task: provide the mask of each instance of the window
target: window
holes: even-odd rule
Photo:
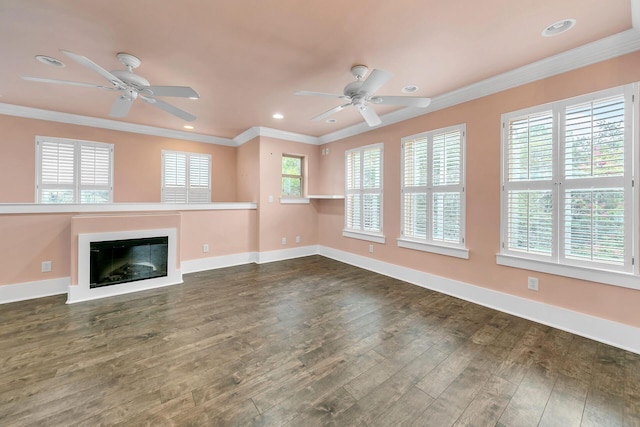
[[[287,197],[302,197],[303,187],[303,174],[302,170],[303,158],[299,156],[287,155],[286,154],[282,156],[282,196]]]
[[[464,161],[466,125],[459,125],[402,138],[401,238],[397,240],[399,246],[409,248],[468,258],[468,251],[464,249],[465,241],[464,233],[465,217],[465,184]]]
[[[382,206],[383,202],[382,185],[383,155],[383,145],[382,143],[346,151],[345,156],[345,229],[342,234],[347,237],[351,237],[383,243],[384,239],[382,232]]]
[[[637,137],[632,130],[637,129],[637,116],[633,103],[637,88],[632,85],[627,86],[503,115],[502,211],[501,216],[502,245],[500,263],[511,265],[518,260],[509,260],[509,256],[542,263],[537,268],[549,263],[563,266],[580,267],[637,274],[634,257],[637,238],[636,222],[638,215],[637,191],[634,187],[634,171],[637,167]],[[571,271],[552,268],[549,272],[583,278]],[[583,277],[589,280],[602,280],[597,277]],[[608,280],[616,282],[612,275]]]
[[[37,136],[36,141],[36,203],[110,203],[113,199],[113,144]]]
[[[193,153],[181,152],[162,150],[163,171],[162,180],[162,203],[210,203],[211,199],[210,171],[211,159],[211,155]]]

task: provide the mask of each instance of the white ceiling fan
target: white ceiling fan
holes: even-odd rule
[[[144,78],[134,73],[133,69],[137,68],[142,62],[136,57],[126,53],[118,53],[117,57],[127,70],[120,70],[108,71],[86,57],[61,49],[62,53],[87,68],[99,74],[109,82],[112,86],[104,86],[87,83],[27,76],[20,76],[25,80],[38,82],[97,88],[119,92],[119,96],[114,103],[109,116],[114,117],[125,117],[128,113],[134,100],[139,97],[147,103],[187,121],[194,121],[197,117],[155,97],[166,96],[199,99],[198,93],[190,87],[182,86],[153,86]]]
[[[389,80],[394,76],[390,73],[379,69],[374,69],[366,80],[362,80],[368,71],[368,67],[361,65],[356,65],[351,68],[351,73],[356,77],[356,81],[346,85],[343,91],[343,95],[305,91],[301,91],[295,92],[296,95],[329,97],[349,100],[349,102],[331,109],[312,118],[313,121],[320,121],[350,106],[356,107],[366,122],[370,126],[375,126],[381,123],[381,120],[371,105],[376,104],[398,105],[399,106],[425,108],[429,106],[431,99],[429,98],[412,96],[375,96],[375,92],[379,89]]]

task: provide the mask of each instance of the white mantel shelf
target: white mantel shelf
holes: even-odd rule
[[[218,202],[214,203],[194,204],[143,203],[123,203],[101,204],[35,204],[31,203],[19,204],[6,204],[0,203],[0,214],[17,214],[80,213],[130,212],[171,211],[230,210],[253,210],[257,209],[257,204],[250,202]]]

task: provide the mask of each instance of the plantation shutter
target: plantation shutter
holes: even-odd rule
[[[44,137],[36,137],[36,169],[37,173],[36,188],[37,192],[36,199],[38,203],[107,203],[112,201],[112,172],[113,146],[109,144]]]
[[[507,230],[506,243],[509,250],[545,256],[552,255],[553,205],[554,184],[553,179],[553,115],[551,111],[545,111],[515,118],[508,122],[507,141],[506,182],[505,180]]]
[[[431,240],[449,243],[461,243],[461,196],[462,190],[461,186],[462,170],[462,134],[460,130],[433,135],[432,183],[433,189],[431,219],[432,217],[431,234]]]
[[[163,151],[163,171],[162,202],[167,203],[210,203],[211,199],[211,186],[210,173],[211,157],[208,155],[192,153],[168,151]]]
[[[39,149],[40,171],[38,187],[38,203],[74,203],[76,198],[75,148],[75,141],[59,141],[41,140],[37,142]]]
[[[81,143],[80,148],[80,193],[81,202],[89,203],[106,202],[111,202],[110,196],[112,187],[111,178],[111,170],[112,148],[108,145],[101,144]]]
[[[464,246],[464,211],[464,170],[464,124],[449,128],[431,131],[403,139],[402,228],[402,237],[447,246]]]
[[[190,203],[208,203],[211,201],[210,182],[210,157],[207,155],[201,155],[191,154],[189,157],[189,186],[188,199]]]
[[[638,161],[634,149],[634,127],[637,120],[633,97],[638,88],[633,84],[533,108],[527,115],[519,112],[504,115],[503,145],[502,254],[569,266],[638,273],[634,262],[634,245],[637,241],[634,216],[638,213],[637,191],[634,187],[634,169]]]
[[[346,228],[351,229],[361,229],[361,199],[360,194],[361,184],[361,151],[347,153],[346,158],[346,175],[345,220]]]
[[[378,232],[381,231],[381,219],[382,197],[381,191],[382,181],[382,154],[379,148],[364,150],[363,155],[363,222],[362,227],[364,231]]]
[[[375,145],[349,151],[345,154],[345,229],[374,233],[380,233],[382,229],[382,144]]]
[[[625,225],[630,223],[631,219],[629,215],[625,215],[625,179],[625,104],[624,95],[614,97],[567,107],[564,131],[564,159],[563,163],[565,177],[561,200],[563,207],[561,214],[564,228],[564,240],[563,251],[565,259],[599,262],[621,266],[625,265]]]
[[[430,169],[428,163],[428,138],[420,138],[413,140],[409,140],[403,143],[404,151],[404,167],[403,180],[404,184],[403,199],[403,235],[407,237],[422,239],[427,239],[428,219],[428,199],[427,188],[428,174]]]
[[[165,203],[187,203],[187,155],[183,153],[163,151],[163,186],[162,201]]]

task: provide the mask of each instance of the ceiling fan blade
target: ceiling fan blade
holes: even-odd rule
[[[114,75],[89,59],[81,55],[76,54],[65,50],[61,50],[61,52],[75,61],[101,75],[102,76],[115,86],[119,88],[125,88],[126,86],[124,82]]]
[[[371,106],[365,106],[357,108],[362,116],[370,127],[372,127],[381,124],[381,120],[375,111]]]
[[[317,96],[335,98],[350,99],[350,98],[344,95],[326,93],[309,91],[298,91],[293,93],[296,95],[309,96]]]
[[[375,69],[372,72],[364,82],[358,92],[362,93],[373,94],[389,80],[394,76],[390,73],[383,70]]]
[[[170,104],[158,99],[144,96],[140,94],[140,98],[147,103],[167,112],[176,116],[186,121],[192,121],[196,119],[196,116],[193,115]]]
[[[50,79],[37,77],[27,76],[19,76],[24,80],[45,83],[50,83],[67,85],[83,87],[87,87],[104,89],[109,90],[115,90],[117,89],[88,83],[70,81],[62,80]]]
[[[431,102],[430,98],[423,97],[403,96],[377,96],[372,98],[371,97],[371,102],[378,104],[383,104],[404,106],[411,107],[425,108],[429,106]]]
[[[314,121],[320,121],[331,116],[332,115],[346,108],[351,105],[351,103],[347,103],[333,108],[312,118],[311,120]]]
[[[109,115],[112,117],[126,117],[133,103],[133,98],[128,98],[122,95],[117,98],[112,107],[111,111]]]
[[[196,91],[190,87],[180,86],[148,86],[143,89],[143,93],[154,96],[162,96],[179,97],[195,99],[199,99],[200,97]]]

